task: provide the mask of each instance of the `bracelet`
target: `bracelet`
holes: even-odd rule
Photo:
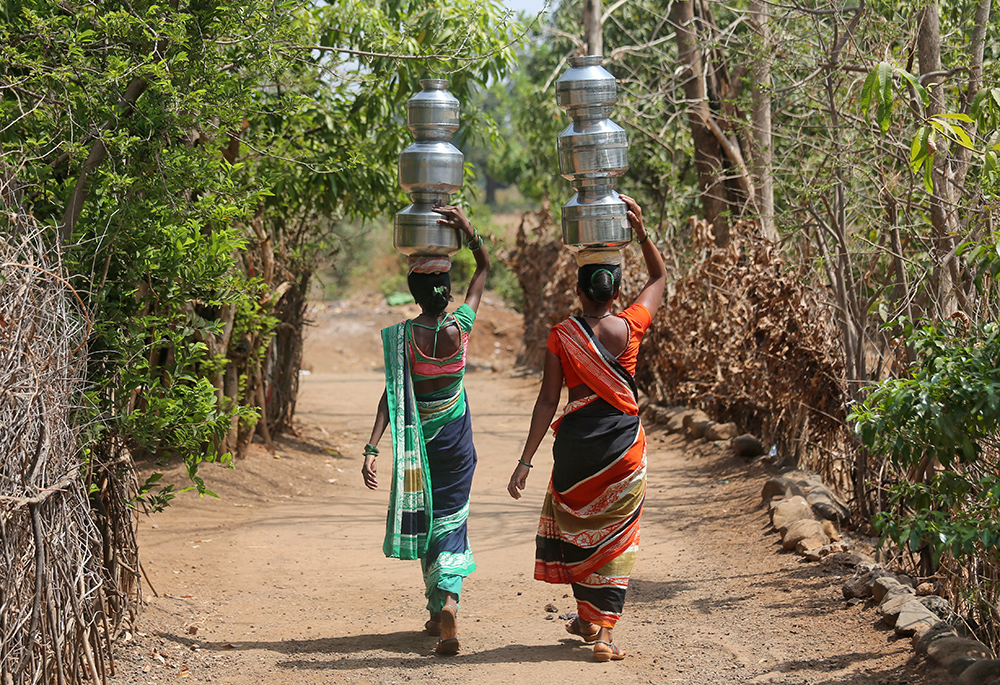
[[[637,245],[643,245],[647,240],[648,242],[649,237],[648,232],[645,237],[642,239],[637,241]]]
[[[475,233],[475,237],[476,241],[474,246],[473,244],[473,240],[467,240],[467,245],[471,251],[475,251],[481,248],[484,241],[482,237],[477,233]]]
[[[364,456],[379,456],[379,450],[374,446],[370,444],[366,444],[363,452]]]
[[[518,463],[525,466],[529,468],[533,468],[533,465],[524,461],[520,459],[518,459]]]

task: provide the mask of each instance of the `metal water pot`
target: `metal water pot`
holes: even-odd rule
[[[572,122],[558,137],[560,174],[569,180],[577,192],[562,208],[563,241],[566,246],[575,251],[589,248],[602,249],[623,247],[631,241],[631,230],[627,216],[627,208],[614,189],[616,179],[628,169],[628,143],[626,131],[609,119],[618,95],[615,77],[601,66],[602,56],[582,56],[569,59],[570,67],[556,82],[557,104],[571,116]]]
[[[464,155],[449,141],[459,126],[460,105],[457,99],[446,90],[448,82],[442,79],[422,79],[420,83],[422,90],[407,101],[407,127],[416,140],[398,156],[399,185],[409,194],[412,203],[396,214],[394,220],[394,246],[398,251],[408,255],[450,255],[461,249],[461,237],[459,231],[438,224],[441,215],[431,210],[435,204],[447,204],[451,193],[461,189],[464,170]]]

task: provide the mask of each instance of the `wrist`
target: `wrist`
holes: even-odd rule
[[[522,459],[518,459],[518,464],[522,466],[524,466],[528,468],[533,468],[533,466],[530,462],[526,462],[526,461]]]

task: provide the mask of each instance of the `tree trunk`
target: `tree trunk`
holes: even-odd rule
[[[585,54],[590,55],[602,55],[603,48],[602,25],[601,19],[602,13],[602,4],[601,0],[585,0],[584,5],[584,32]]]
[[[948,175],[950,164],[946,145],[941,145],[933,156],[933,192],[929,200],[929,205],[932,228],[932,243],[935,257],[934,280],[937,287],[936,303],[939,317],[948,318],[957,308],[955,286],[957,274],[957,264],[955,259],[953,234],[950,230],[950,219],[948,209],[951,205]],[[939,4],[934,0],[925,7],[920,16],[917,44],[918,57],[921,75],[928,75],[941,72]],[[924,83],[928,88],[930,100],[925,113],[928,118],[945,113],[944,90],[941,84]],[[939,77],[928,77],[929,82]]]
[[[770,27],[767,4],[762,0],[750,0],[750,23],[756,35],[756,49],[751,73],[752,89],[752,129],[753,173],[756,180],[756,198],[762,233],[768,240],[777,241],[779,237],[775,226],[774,209],[774,191],[772,161],[773,156],[771,114],[771,44]]]
[[[977,6],[970,48],[970,65],[968,86],[962,112],[969,114],[972,101],[982,86],[983,78],[982,70],[983,66],[985,40],[991,12],[991,0],[980,0]],[[963,147],[959,146],[956,157],[955,182],[956,196],[963,191],[971,157],[970,151]]]
[[[688,106],[688,116],[695,152],[695,162],[706,220],[712,225],[716,244],[722,246],[728,244],[730,237],[729,228],[725,213],[728,208],[723,172],[724,152],[715,135],[707,124],[712,116],[707,99],[703,64],[698,45],[698,40],[693,1],[674,2],[671,15],[676,31],[679,59],[684,71],[683,89]]]

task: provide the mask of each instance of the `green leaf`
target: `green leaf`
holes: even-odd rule
[[[930,154],[924,166],[924,186],[927,193],[933,195],[934,193],[933,170],[933,154]]]
[[[926,108],[930,103],[930,98],[926,89],[920,83],[918,77],[905,69],[899,68],[898,70],[901,75],[913,88],[922,104]]]
[[[861,111],[867,116],[873,101],[873,94],[877,80],[877,69],[873,69],[868,75],[865,80],[862,90],[860,102]]]

